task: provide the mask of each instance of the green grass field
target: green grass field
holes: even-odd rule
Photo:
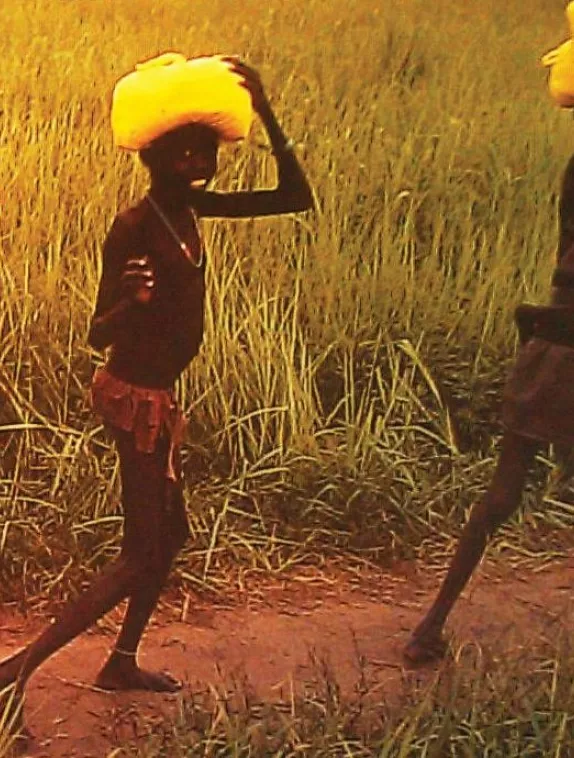
[[[286,134],[293,137],[316,194],[316,214],[264,220],[204,223],[209,252],[207,330],[202,353],[181,381],[180,396],[192,419],[186,462],[193,539],[179,561],[174,582],[221,592],[243,571],[279,572],[333,555],[382,563],[419,554],[434,562],[457,533],[466,510],[489,479],[496,450],[500,389],[517,344],[511,314],[519,301],[546,299],[557,240],[557,192],[574,140],[572,117],[551,105],[539,56],[567,37],[562,2],[545,0],[460,2],[310,0],[306,3],[245,0],[238,14],[225,0],[164,3],[92,0],[53,4],[24,0],[3,9],[0,145],[0,442],[3,452],[0,486],[0,595],[4,600],[61,602],[119,549],[119,525],[116,456],[85,402],[92,368],[102,358],[87,349],[86,334],[99,276],[101,245],[113,216],[145,191],[145,174],[134,158],[114,150],[108,120],[112,84],[137,61],[173,48],[194,55],[216,52],[239,54],[258,67]],[[571,544],[572,506],[528,492],[529,515],[510,524],[514,560],[526,552],[539,560]],[[224,148],[217,187],[228,189],[272,185],[275,167],[258,127],[243,146]],[[535,477],[540,484],[553,465],[543,458]],[[390,751],[388,755],[443,755]]]

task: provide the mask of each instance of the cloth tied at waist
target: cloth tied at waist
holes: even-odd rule
[[[175,455],[179,450],[186,424],[184,415],[179,407],[171,390],[145,388],[130,384],[113,376],[104,366],[95,370],[91,388],[91,396],[92,408],[103,420],[105,424],[134,434],[136,448],[139,452],[150,453],[154,452],[161,433],[168,435],[170,443],[166,473],[168,479],[176,481],[177,477],[174,461]]]

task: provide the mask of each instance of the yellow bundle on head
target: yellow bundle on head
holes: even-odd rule
[[[118,81],[113,92],[111,115],[112,132],[117,146],[130,150],[139,150],[149,145],[153,140],[178,127],[192,123],[199,123],[212,127],[224,141],[234,141],[247,137],[253,118],[253,112],[250,93],[241,85],[241,77],[232,71],[229,64],[219,56],[202,57],[188,60],[180,53],[166,53],[136,66],[135,70]]]
[[[574,107],[574,47],[572,38],[545,55],[542,59],[542,64],[551,69],[548,84],[550,92],[553,98],[561,107],[568,108]],[[574,2],[570,2],[566,9],[566,13],[570,28],[571,37],[574,37]]]

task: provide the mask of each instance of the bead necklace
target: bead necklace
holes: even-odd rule
[[[155,200],[147,193],[146,198],[176,242],[181,250],[194,267],[201,268],[204,260],[204,250],[203,243],[200,236],[200,252],[199,261],[196,263],[188,246],[180,237],[175,230],[171,223]],[[191,211],[195,224],[196,228],[199,234],[198,220],[195,212],[191,207]]]

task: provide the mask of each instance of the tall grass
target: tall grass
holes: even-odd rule
[[[369,559],[384,560],[450,536],[489,472],[500,385],[515,345],[511,311],[522,298],[545,298],[556,244],[556,195],[572,137],[570,121],[549,103],[538,58],[566,34],[561,3],[538,0],[481,3],[479,8],[452,0],[348,3],[312,0],[304,4],[246,0],[238,14],[223,0],[158,4],[77,0],[65,13],[47,4],[26,0],[3,11],[2,59],[10,62],[3,74],[1,100],[0,439],[3,448],[0,514],[1,593],[6,597],[62,595],[117,549],[117,470],[113,451],[86,407],[85,394],[94,361],[85,340],[99,275],[101,243],[116,212],[142,195],[147,177],[134,159],[114,151],[107,119],[113,82],[138,60],[172,48],[195,54],[221,51],[241,54],[259,68],[286,133],[293,137],[316,194],[316,214],[289,218],[203,224],[209,250],[207,329],[202,353],[181,381],[181,399],[192,415],[192,433],[186,452],[193,540],[179,567],[181,578],[200,586],[217,586],[230,564],[275,571],[334,549],[352,550]],[[231,189],[273,183],[275,167],[258,128],[243,147],[224,149],[217,187]],[[572,523],[569,506],[556,502],[545,511],[547,527]]]

